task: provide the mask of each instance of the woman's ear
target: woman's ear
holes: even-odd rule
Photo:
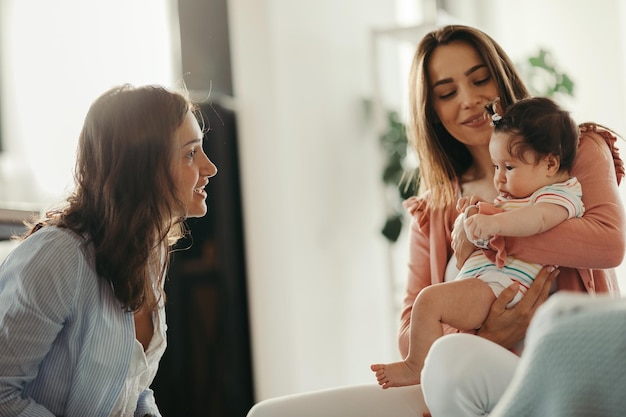
[[[548,154],[544,159],[544,160],[546,164],[547,175],[549,176],[553,176],[559,172],[560,166],[560,157],[553,154]]]

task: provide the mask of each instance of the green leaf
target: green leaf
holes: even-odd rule
[[[402,216],[398,215],[393,215],[388,217],[383,228],[381,232],[388,240],[392,242],[396,242],[400,234],[402,227]]]

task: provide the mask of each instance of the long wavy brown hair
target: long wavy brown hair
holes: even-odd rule
[[[184,233],[183,217],[184,205],[178,197],[170,166],[176,147],[175,132],[182,124],[189,110],[198,111],[185,93],[173,92],[159,86],[135,87],[124,85],[111,89],[100,96],[91,106],[86,116],[78,143],[75,173],[75,189],[68,199],[64,208],[50,212],[26,234],[25,239],[42,227],[53,225],[69,229],[82,236],[93,246],[95,253],[95,265],[98,275],[111,283],[116,297],[127,311],[136,311],[142,308],[155,309],[164,294],[162,290],[164,277],[169,263],[169,249]]]
[[[420,42],[414,55],[409,80],[409,109],[408,138],[417,154],[420,168],[420,192],[430,191],[431,197],[428,203],[434,207],[442,207],[456,202],[455,181],[472,165],[473,160],[465,145],[458,141],[439,123],[434,108],[430,81],[428,77],[428,65],[433,51],[438,47],[454,41],[463,41],[474,47],[487,66],[498,87],[501,107],[505,109],[517,100],[531,96],[509,57],[496,41],[480,30],[462,25],[449,25],[430,32]]]

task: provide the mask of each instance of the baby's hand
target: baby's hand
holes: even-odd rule
[[[466,218],[464,226],[469,238],[473,240],[480,240],[487,241],[499,232],[498,228],[498,224],[494,217],[482,214],[476,214]]]

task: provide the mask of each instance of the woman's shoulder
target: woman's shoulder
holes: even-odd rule
[[[615,148],[618,137],[617,133],[609,128],[602,125],[590,122],[586,122],[579,125],[581,139],[592,139],[596,142],[600,143],[604,143],[611,148]]]
[[[448,221],[451,217],[457,215],[456,208],[452,205],[436,206],[432,204],[430,191],[427,191],[418,196],[411,197],[404,201],[403,204],[408,213],[418,224],[421,229],[425,228],[432,221],[439,222],[432,219],[443,219],[440,221]]]
[[[588,159],[590,163],[596,164],[603,153],[607,156],[607,148],[613,161],[618,184],[620,183],[626,172],[625,166],[616,143],[618,139],[618,135],[610,129],[604,126],[597,124],[588,122],[579,125],[580,131],[579,155],[583,155],[583,158]]]
[[[40,274],[70,277],[75,276],[77,271],[89,265],[92,257],[85,239],[76,233],[69,229],[56,226],[47,226],[40,229],[23,240],[7,257],[6,262],[20,268],[28,265],[28,270],[36,271]]]
[[[67,228],[56,226],[47,226],[41,228],[24,239],[19,246],[27,246],[32,250],[37,250],[50,253],[51,256],[58,255],[62,252],[81,252],[87,246],[86,239],[75,232]]]
[[[97,276],[93,267],[93,258],[90,254],[90,249],[83,238],[70,230],[52,226],[46,226],[24,239],[6,258],[0,269],[0,288],[2,283],[17,282],[21,284],[7,286],[15,292],[14,296],[25,297],[31,305],[37,305],[39,309],[52,317],[66,317],[68,313],[74,306],[79,294],[96,294],[98,287]]]
[[[417,214],[426,210],[429,204],[430,196],[430,192],[427,192],[418,196],[414,196],[410,197],[403,202],[404,207],[411,216],[415,216]]]

